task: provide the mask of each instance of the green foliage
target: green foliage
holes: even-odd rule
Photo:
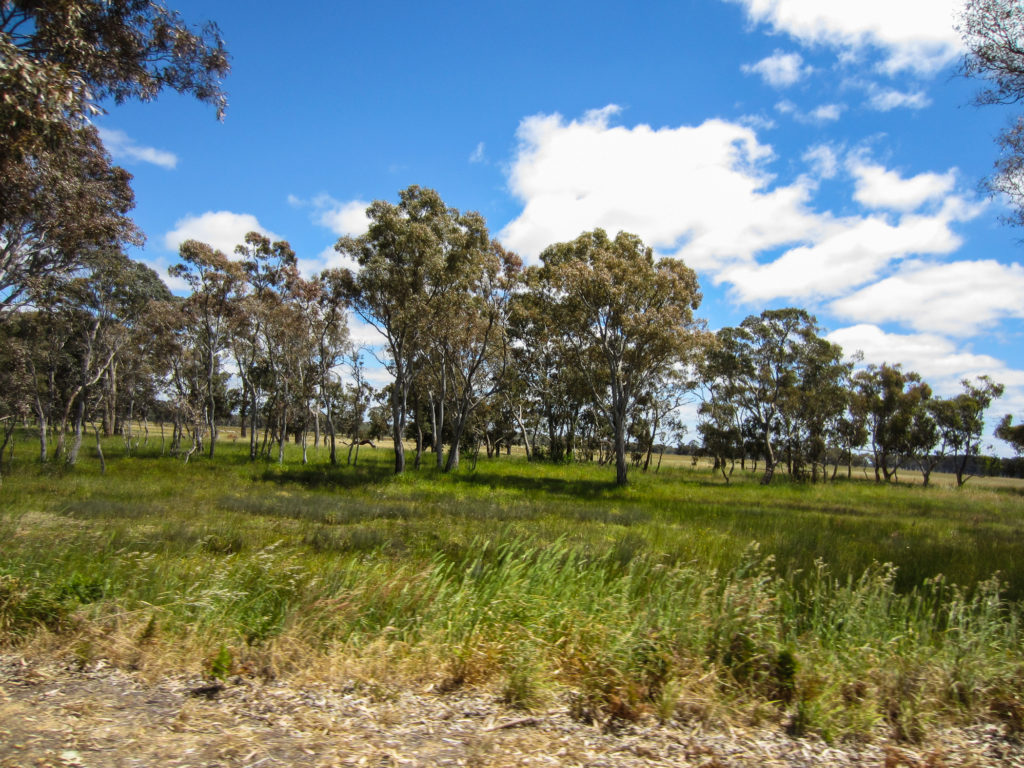
[[[208,674],[213,678],[219,680],[225,680],[232,672],[234,668],[234,656],[230,650],[226,645],[221,644],[216,654],[208,661]]]

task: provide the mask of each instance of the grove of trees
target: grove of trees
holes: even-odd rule
[[[185,241],[171,272],[190,287],[188,297],[173,296],[153,271],[125,256],[124,248],[143,239],[128,215],[134,203],[129,174],[113,165],[89,119],[106,101],[150,100],[167,87],[193,96],[223,114],[228,57],[216,26],[188,27],[176,13],[150,0],[0,2],[0,347],[0,460],[17,424],[30,425],[38,435],[40,461],[77,462],[90,428],[103,462],[101,436],[121,435],[129,454],[150,439],[150,423],[159,426],[161,450],[186,462],[201,454],[214,458],[220,425],[237,422],[251,458],[284,460],[286,441],[325,446],[337,465],[339,440],[351,447],[389,433],[398,474],[407,470],[406,441],[415,442],[414,468],[429,450],[439,470],[453,471],[467,448],[493,455],[520,443],[530,460],[588,460],[615,465],[616,483],[626,484],[630,464],[649,469],[655,447],[683,443],[679,406],[696,401],[700,447],[728,482],[737,464],[763,469],[761,482],[771,483],[779,468],[811,483],[831,479],[869,455],[877,482],[893,481],[904,468],[920,470],[926,484],[937,467],[950,467],[963,486],[980,454],[984,413],[1004,389],[986,377],[964,382],[962,394],[940,399],[920,376],[893,363],[857,369],[803,308],[772,309],[711,334],[695,313],[702,302],[696,274],[678,259],[660,258],[634,234],[596,230],[544,249],[538,266],[527,267],[492,237],[482,216],[449,207],[434,190],[416,186],[400,191],[398,203],[371,203],[366,234],[339,239],[335,249],[357,266],[304,277],[290,244],[250,232],[229,256],[198,240]],[[1017,5],[974,0],[966,5],[961,26],[970,48],[964,71],[994,82],[979,98],[984,103],[1016,101],[1022,96],[1021,17]],[[1013,159],[1020,123],[1007,134],[993,187],[1012,196],[1021,174]],[[348,336],[349,313],[380,331],[380,346],[358,350]],[[365,379],[367,356],[376,356],[392,379],[378,392]],[[996,434],[1021,449],[1020,429],[1006,416]]]

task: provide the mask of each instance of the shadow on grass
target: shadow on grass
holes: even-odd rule
[[[266,468],[259,477],[264,481],[282,484],[297,484],[313,489],[348,489],[361,488],[380,483],[395,475],[392,467],[379,464],[362,464],[353,467],[340,465],[334,466],[327,465],[298,467],[280,467],[276,465]]]
[[[612,481],[597,480],[586,478],[571,480],[563,478],[519,474],[501,473],[483,471],[479,470],[467,473],[456,472],[449,475],[453,482],[471,486],[518,491],[526,495],[537,493],[592,500],[608,497],[621,489]]]

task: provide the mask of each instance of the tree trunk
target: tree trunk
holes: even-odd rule
[[[101,475],[105,475],[106,465],[105,458],[103,453],[100,436],[100,429],[98,426],[94,425],[96,448],[99,460],[100,461]]]
[[[36,400],[37,415],[39,428],[40,456],[40,462],[45,463],[48,457],[47,432],[47,421],[45,416],[45,412],[37,395]]]
[[[527,461],[531,460],[533,452],[528,432],[522,417],[521,406],[512,410],[514,418],[520,429],[522,435]],[[509,454],[511,449],[511,442],[508,447]]]
[[[68,455],[67,462],[68,466],[75,466],[81,445],[85,411],[84,392],[78,402],[74,424],[74,437],[71,448]]]
[[[258,454],[257,413],[257,399],[256,392],[254,387],[250,387],[250,394],[251,398],[249,411],[250,425],[250,460],[255,460]]]
[[[615,420],[613,424],[614,432],[614,446],[616,465],[616,485],[623,486],[628,483],[627,470],[625,429],[625,413],[617,412],[614,414]]]
[[[330,463],[333,467],[337,465],[336,444],[336,431],[334,423],[334,418],[333,407],[329,404],[327,408],[327,422],[328,436],[330,443]]]
[[[437,470],[443,470],[443,451],[442,433],[444,422],[444,403],[443,396],[435,398],[432,395],[430,399],[432,434],[432,449],[434,453],[435,462]]]
[[[404,408],[399,400],[397,395],[393,393],[392,402],[392,436],[394,447],[395,456],[394,473],[399,474],[404,473],[406,464],[403,439],[404,433]]]
[[[769,485],[772,481],[774,474],[776,464],[776,460],[768,430],[766,428],[765,433],[765,472],[760,482],[761,485]]]
[[[280,427],[280,434],[278,462],[283,465],[285,445],[287,438],[287,413],[288,391],[288,379],[285,377]]]
[[[239,437],[244,440],[247,436],[247,431],[246,420],[248,415],[249,393],[249,387],[247,378],[243,378],[243,387],[240,405],[239,421],[240,423],[240,432]]]
[[[459,440],[454,439],[449,449],[447,461],[444,467],[444,472],[448,473],[458,468],[460,455]]]

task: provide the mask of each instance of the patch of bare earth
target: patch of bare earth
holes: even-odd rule
[[[746,766],[869,766],[881,768],[934,768],[1024,766],[1024,745],[1006,738],[996,725],[942,731],[926,746],[913,748],[883,743],[830,745],[815,739],[794,739],[775,729],[733,731],[641,721],[608,732],[572,719],[566,706],[528,714],[504,708],[493,694],[468,689],[443,694],[429,691],[379,691],[365,685],[337,686],[260,681],[239,677],[213,687],[186,677],[168,677],[152,683],[102,663],[83,668],[55,661],[30,661],[10,654],[0,655],[0,763],[1,767],[226,766],[573,766],[699,766],[703,768]]]

